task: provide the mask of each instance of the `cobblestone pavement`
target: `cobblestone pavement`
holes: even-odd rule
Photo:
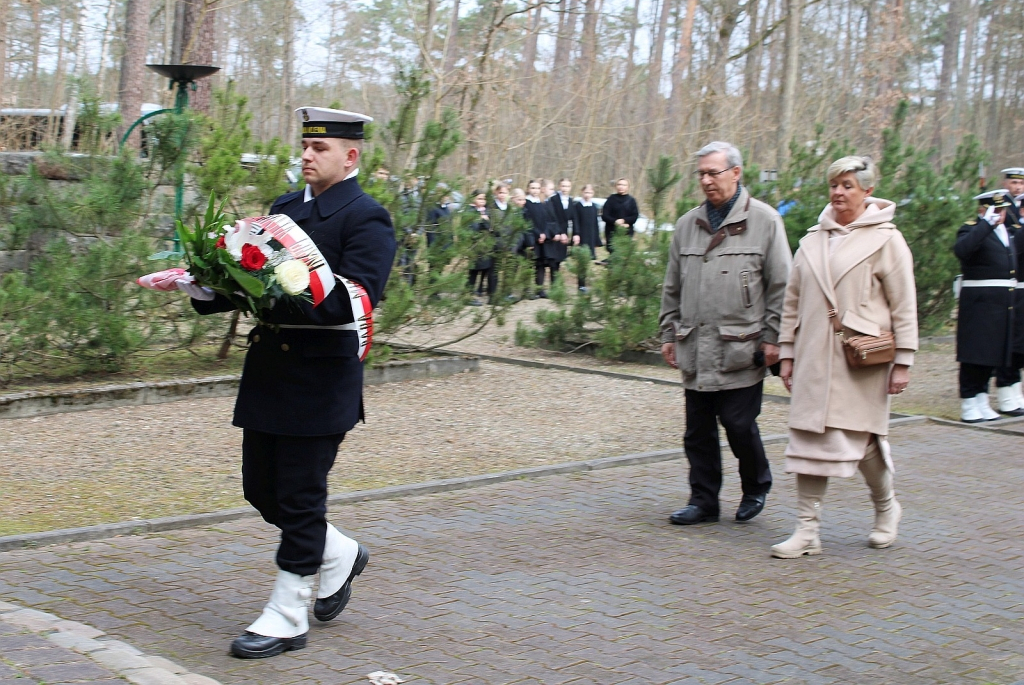
[[[888,550],[871,550],[865,544],[872,516],[866,488],[858,478],[833,482],[825,502],[824,556],[785,561],[769,559],[768,546],[788,536],[794,523],[792,477],[782,474],[781,445],[771,449],[778,482],[765,512],[750,524],[723,523],[686,528],[669,526],[666,516],[685,501],[686,465],[679,461],[512,482],[490,487],[336,508],[330,518],[370,547],[371,563],[355,584],[354,601],[335,622],[312,625],[308,649],[262,661],[238,661],[227,656],[227,644],[256,616],[272,585],[275,532],[257,519],[208,528],[0,554],[0,598],[81,622],[224,683],[365,683],[370,671],[392,671],[411,683],[594,683],[599,685],[683,683],[1016,683],[1024,678],[1024,548],[1024,516],[1020,509],[1024,464],[1021,438],[932,424],[897,427],[892,434],[899,497],[905,509],[899,542]],[[722,513],[730,513],[739,499],[734,463],[727,463]]]
[[[122,641],[110,638],[101,631],[81,623],[70,621],[33,609],[27,609],[5,602],[0,602],[0,685],[59,685],[133,682],[142,685],[219,685],[216,681],[188,671],[162,657],[146,655],[136,648]]]

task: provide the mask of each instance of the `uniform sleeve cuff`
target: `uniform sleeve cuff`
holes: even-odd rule
[[[794,359],[794,343],[780,343],[780,350],[779,359]]]
[[[913,350],[905,349],[897,349],[895,354],[894,363],[895,365],[912,366],[913,364],[915,352]]]

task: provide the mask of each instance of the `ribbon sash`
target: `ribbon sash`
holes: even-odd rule
[[[309,236],[288,216],[280,214],[244,219],[250,225],[250,232],[256,234],[266,231],[286,249],[295,258],[304,262],[310,270],[310,290],[314,307],[320,304],[333,290],[335,281],[334,276],[322,254]]]

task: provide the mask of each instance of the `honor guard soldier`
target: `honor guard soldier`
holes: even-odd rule
[[[988,397],[988,381],[996,368],[1013,366],[1013,353],[1017,275],[1017,241],[1023,240],[1011,198],[1004,189],[980,194],[974,198],[979,202],[979,218],[968,221],[958,231],[954,251],[961,263],[963,280],[960,285],[957,337],[957,360],[960,364],[959,384],[961,400],[961,420],[970,423],[999,419],[999,414],[990,407]]]
[[[363,367],[358,353],[365,322],[356,315],[348,287],[337,287],[315,308],[309,303],[278,305],[264,315],[266,323],[252,329],[232,423],[243,429],[242,462],[244,496],[268,522],[282,530],[276,561],[279,569],[271,596],[258,619],[231,644],[231,652],[239,658],[262,658],[305,647],[308,629],[308,606],[315,574],[320,573],[313,614],[323,622],[337,617],[350,599],[352,579],[363,571],[369,556],[367,550],[326,521],[327,477],[344,436],[363,416]],[[307,185],[303,190],[283,195],[275,201],[269,213],[287,215],[311,238],[337,277],[362,286],[374,308],[383,293],[397,249],[389,212],[362,191],[357,179],[365,123],[373,119],[359,113],[305,106],[296,111],[302,123],[302,172]],[[200,314],[228,311],[233,307],[227,299],[192,285],[193,305]]]
[[[1000,367],[995,371],[998,412],[1012,416],[1024,416],[1024,393],[1022,393],[1020,365],[1008,367]],[[1013,199],[1016,218],[1015,223],[1020,223],[1021,211],[1020,197],[1024,197],[1024,168],[1018,167],[1002,169],[1003,178],[1002,183],[1003,187]],[[1015,306],[1015,337],[1024,336],[1024,289],[1020,289],[1024,279],[1018,267],[1017,275],[1018,288]],[[1016,247],[1019,254],[1024,248],[1024,238],[1018,238]],[[1024,353],[1024,349],[1020,349],[1017,353]]]

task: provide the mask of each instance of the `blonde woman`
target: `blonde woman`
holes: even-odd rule
[[[890,396],[905,391],[918,342],[916,296],[911,250],[893,222],[895,203],[872,197],[878,170],[868,157],[850,156],[835,161],[827,171],[831,201],[800,243],[785,296],[780,337],[781,378],[792,395],[785,472],[796,474],[798,522],[793,536],[771,548],[772,557],[791,558],[822,553],[819,535],[822,507],[829,477],[849,477],[859,470],[869,486],[876,516],[867,544],[874,548],[886,548],[895,541],[902,510],[893,493],[893,467],[887,439]],[[877,336],[881,331],[892,331],[896,347],[894,363],[851,368],[843,349],[843,339],[860,335]],[[837,334],[833,318],[840,324],[842,335]]]

